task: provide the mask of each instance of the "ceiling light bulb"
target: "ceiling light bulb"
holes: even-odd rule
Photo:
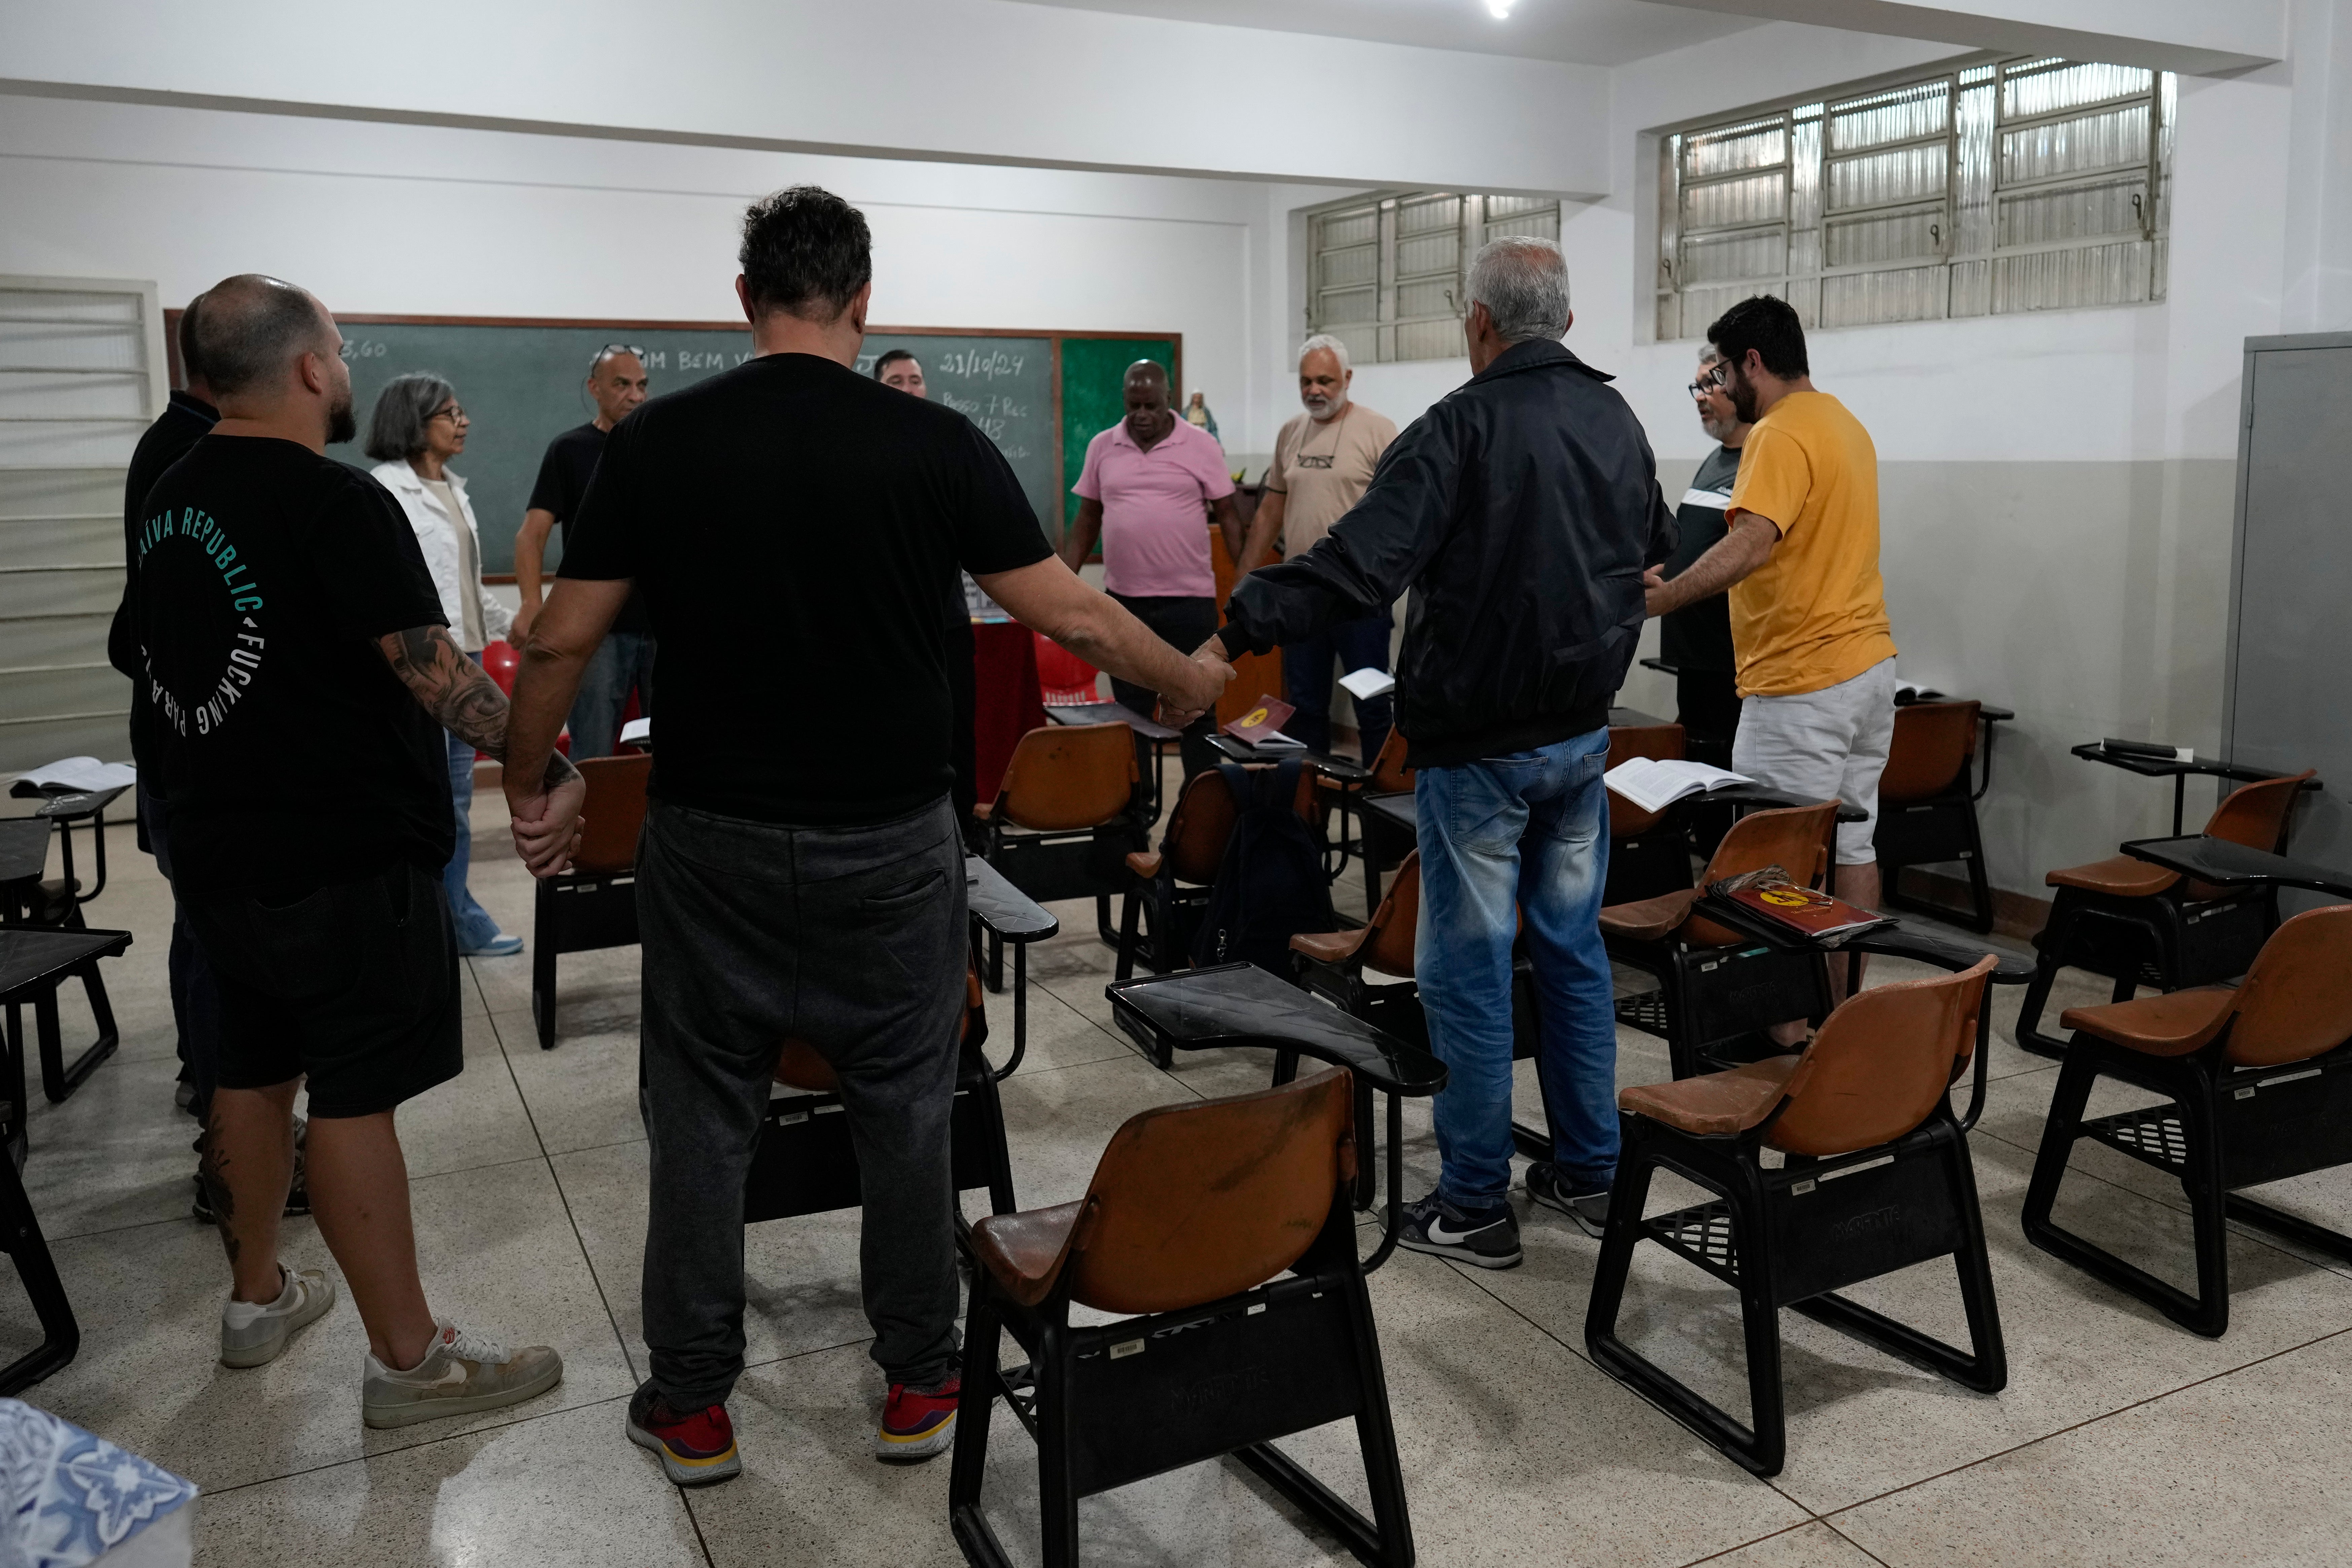
[[[1486,5],[1492,16],[1498,20],[1507,20],[1514,0],[1486,0]]]

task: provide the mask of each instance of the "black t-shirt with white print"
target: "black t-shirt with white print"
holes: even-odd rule
[[[373,874],[403,859],[437,875],[455,847],[445,736],[388,666],[376,639],[394,631],[446,622],[437,592],[398,502],[369,475],[284,439],[211,435],[198,442],[149,492],[131,542],[136,565],[113,631],[112,661],[133,679],[148,742],[141,764],[172,805],[175,889],[195,900],[235,891],[296,893]]]

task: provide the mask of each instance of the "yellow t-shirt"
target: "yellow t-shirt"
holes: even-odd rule
[[[1763,566],[1728,590],[1738,692],[1743,696],[1784,696],[1817,691],[1853,678],[1895,654],[1879,567],[1880,533],[1875,451],[1866,429],[1833,396],[1817,391],[1784,396],[1750,430],[1727,512],[1727,522],[1748,511],[1775,523],[1782,537]]]

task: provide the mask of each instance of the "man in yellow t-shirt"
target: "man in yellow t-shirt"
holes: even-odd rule
[[[1775,298],[1753,298],[1732,307],[1707,332],[1721,359],[1713,370],[1743,421],[1753,422],[1727,512],[1727,536],[1670,583],[1650,573],[1647,608],[1654,616],[1727,587],[1741,708],[1732,768],[1776,789],[1818,800],[1838,799],[1869,814],[1869,820],[1838,826],[1834,891],[1846,900],[1874,909],[1882,893],[1873,845],[1879,783],[1893,730],[1895,657],[1879,567],[1880,539],[1875,449],[1866,430],[1839,401],[1811,385],[1802,329],[1793,308]]]

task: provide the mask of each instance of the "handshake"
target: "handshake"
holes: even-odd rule
[[[1163,687],[1160,721],[1174,729],[1182,730],[1213,708],[1236,673],[1228,658],[1223,640],[1213,633],[1181,668],[1181,683],[1175,690]]]

